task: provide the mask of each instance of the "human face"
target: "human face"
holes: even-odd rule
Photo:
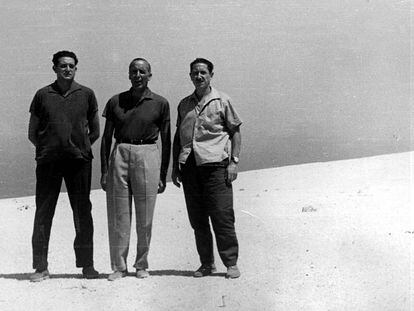
[[[53,69],[57,76],[57,79],[63,81],[70,81],[74,79],[77,68],[75,64],[75,60],[73,58],[69,57],[63,57],[59,58],[57,66],[53,66]]]
[[[194,85],[197,90],[205,90],[210,87],[210,82],[213,76],[213,72],[210,72],[208,68],[207,64],[201,63],[197,63],[192,66],[190,74],[190,77]]]
[[[140,61],[136,61],[130,65],[129,70],[129,78],[134,89],[145,89],[147,86],[152,76],[151,72],[150,72],[148,64],[144,61],[138,60]]]

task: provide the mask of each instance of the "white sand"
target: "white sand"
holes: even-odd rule
[[[189,226],[182,191],[169,183],[166,192],[158,198],[149,260],[151,277],[143,280],[130,276],[115,282],[108,282],[105,277],[111,272],[109,263],[105,195],[102,190],[93,191],[92,198],[95,229],[95,266],[104,275],[98,280],[85,280],[80,277],[81,270],[75,267],[72,245],[74,233],[71,211],[66,194],[61,194],[53,223],[49,254],[49,268],[53,278],[39,283],[31,283],[27,280],[31,272],[31,237],[35,207],[33,197],[0,200],[0,310],[274,310],[414,310],[412,285],[413,275],[411,270],[413,249],[414,225],[411,208],[413,202],[412,165],[414,152],[366,158],[242,172],[234,185],[236,225],[240,246],[239,266],[242,272],[241,278],[232,281],[224,278],[225,268],[216,255],[219,274],[195,280],[191,271],[199,266],[192,230]],[[129,270],[133,271],[136,238],[131,239]]]

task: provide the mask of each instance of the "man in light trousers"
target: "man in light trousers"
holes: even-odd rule
[[[129,90],[113,96],[108,102],[103,114],[106,120],[101,149],[101,184],[107,195],[108,226],[109,236],[111,265],[113,272],[108,277],[108,281],[115,281],[127,275],[127,258],[129,250],[132,211],[131,207],[133,198],[135,207],[136,219],[136,229],[138,238],[135,265],[137,278],[144,278],[149,276],[147,259],[150,245],[153,216],[157,193],[164,192],[166,185],[166,176],[168,168],[171,148],[169,103],[166,99],[152,92],[147,86],[152,76],[150,63],[142,58],[136,58],[129,64],[129,76],[132,86]],[[161,157],[156,141],[161,136]],[[114,136],[115,144],[111,153],[112,140]]]

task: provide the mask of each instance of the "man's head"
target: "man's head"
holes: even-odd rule
[[[146,88],[152,76],[150,63],[145,59],[143,58],[136,58],[131,61],[131,62],[129,66],[129,78],[131,82],[133,88],[142,90]]]
[[[78,62],[77,56],[73,52],[64,50],[56,53],[53,56],[52,63],[53,61],[53,69],[57,76],[57,79],[63,81],[70,81],[74,79],[77,68],[76,66]]]
[[[65,50],[63,50],[54,54],[53,57],[52,61],[55,67],[56,65],[57,67],[60,58],[63,57],[69,57],[74,59],[75,65],[77,65],[78,61],[76,54],[73,52]]]
[[[203,91],[210,87],[210,82],[214,74],[213,71],[214,67],[213,63],[206,59],[202,58],[196,58],[190,65],[190,77],[196,89],[196,90]]]
[[[191,62],[190,67],[190,74],[192,70],[194,65],[199,63],[203,63],[203,64],[207,65],[207,67],[210,73],[213,74],[214,67],[213,63],[208,60],[204,58],[196,58],[195,60]]]

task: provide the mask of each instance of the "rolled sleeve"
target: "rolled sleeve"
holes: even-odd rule
[[[230,133],[234,133],[234,132],[242,123],[242,121],[238,114],[230,102],[230,100],[226,100],[224,108],[225,120],[225,124]]]

